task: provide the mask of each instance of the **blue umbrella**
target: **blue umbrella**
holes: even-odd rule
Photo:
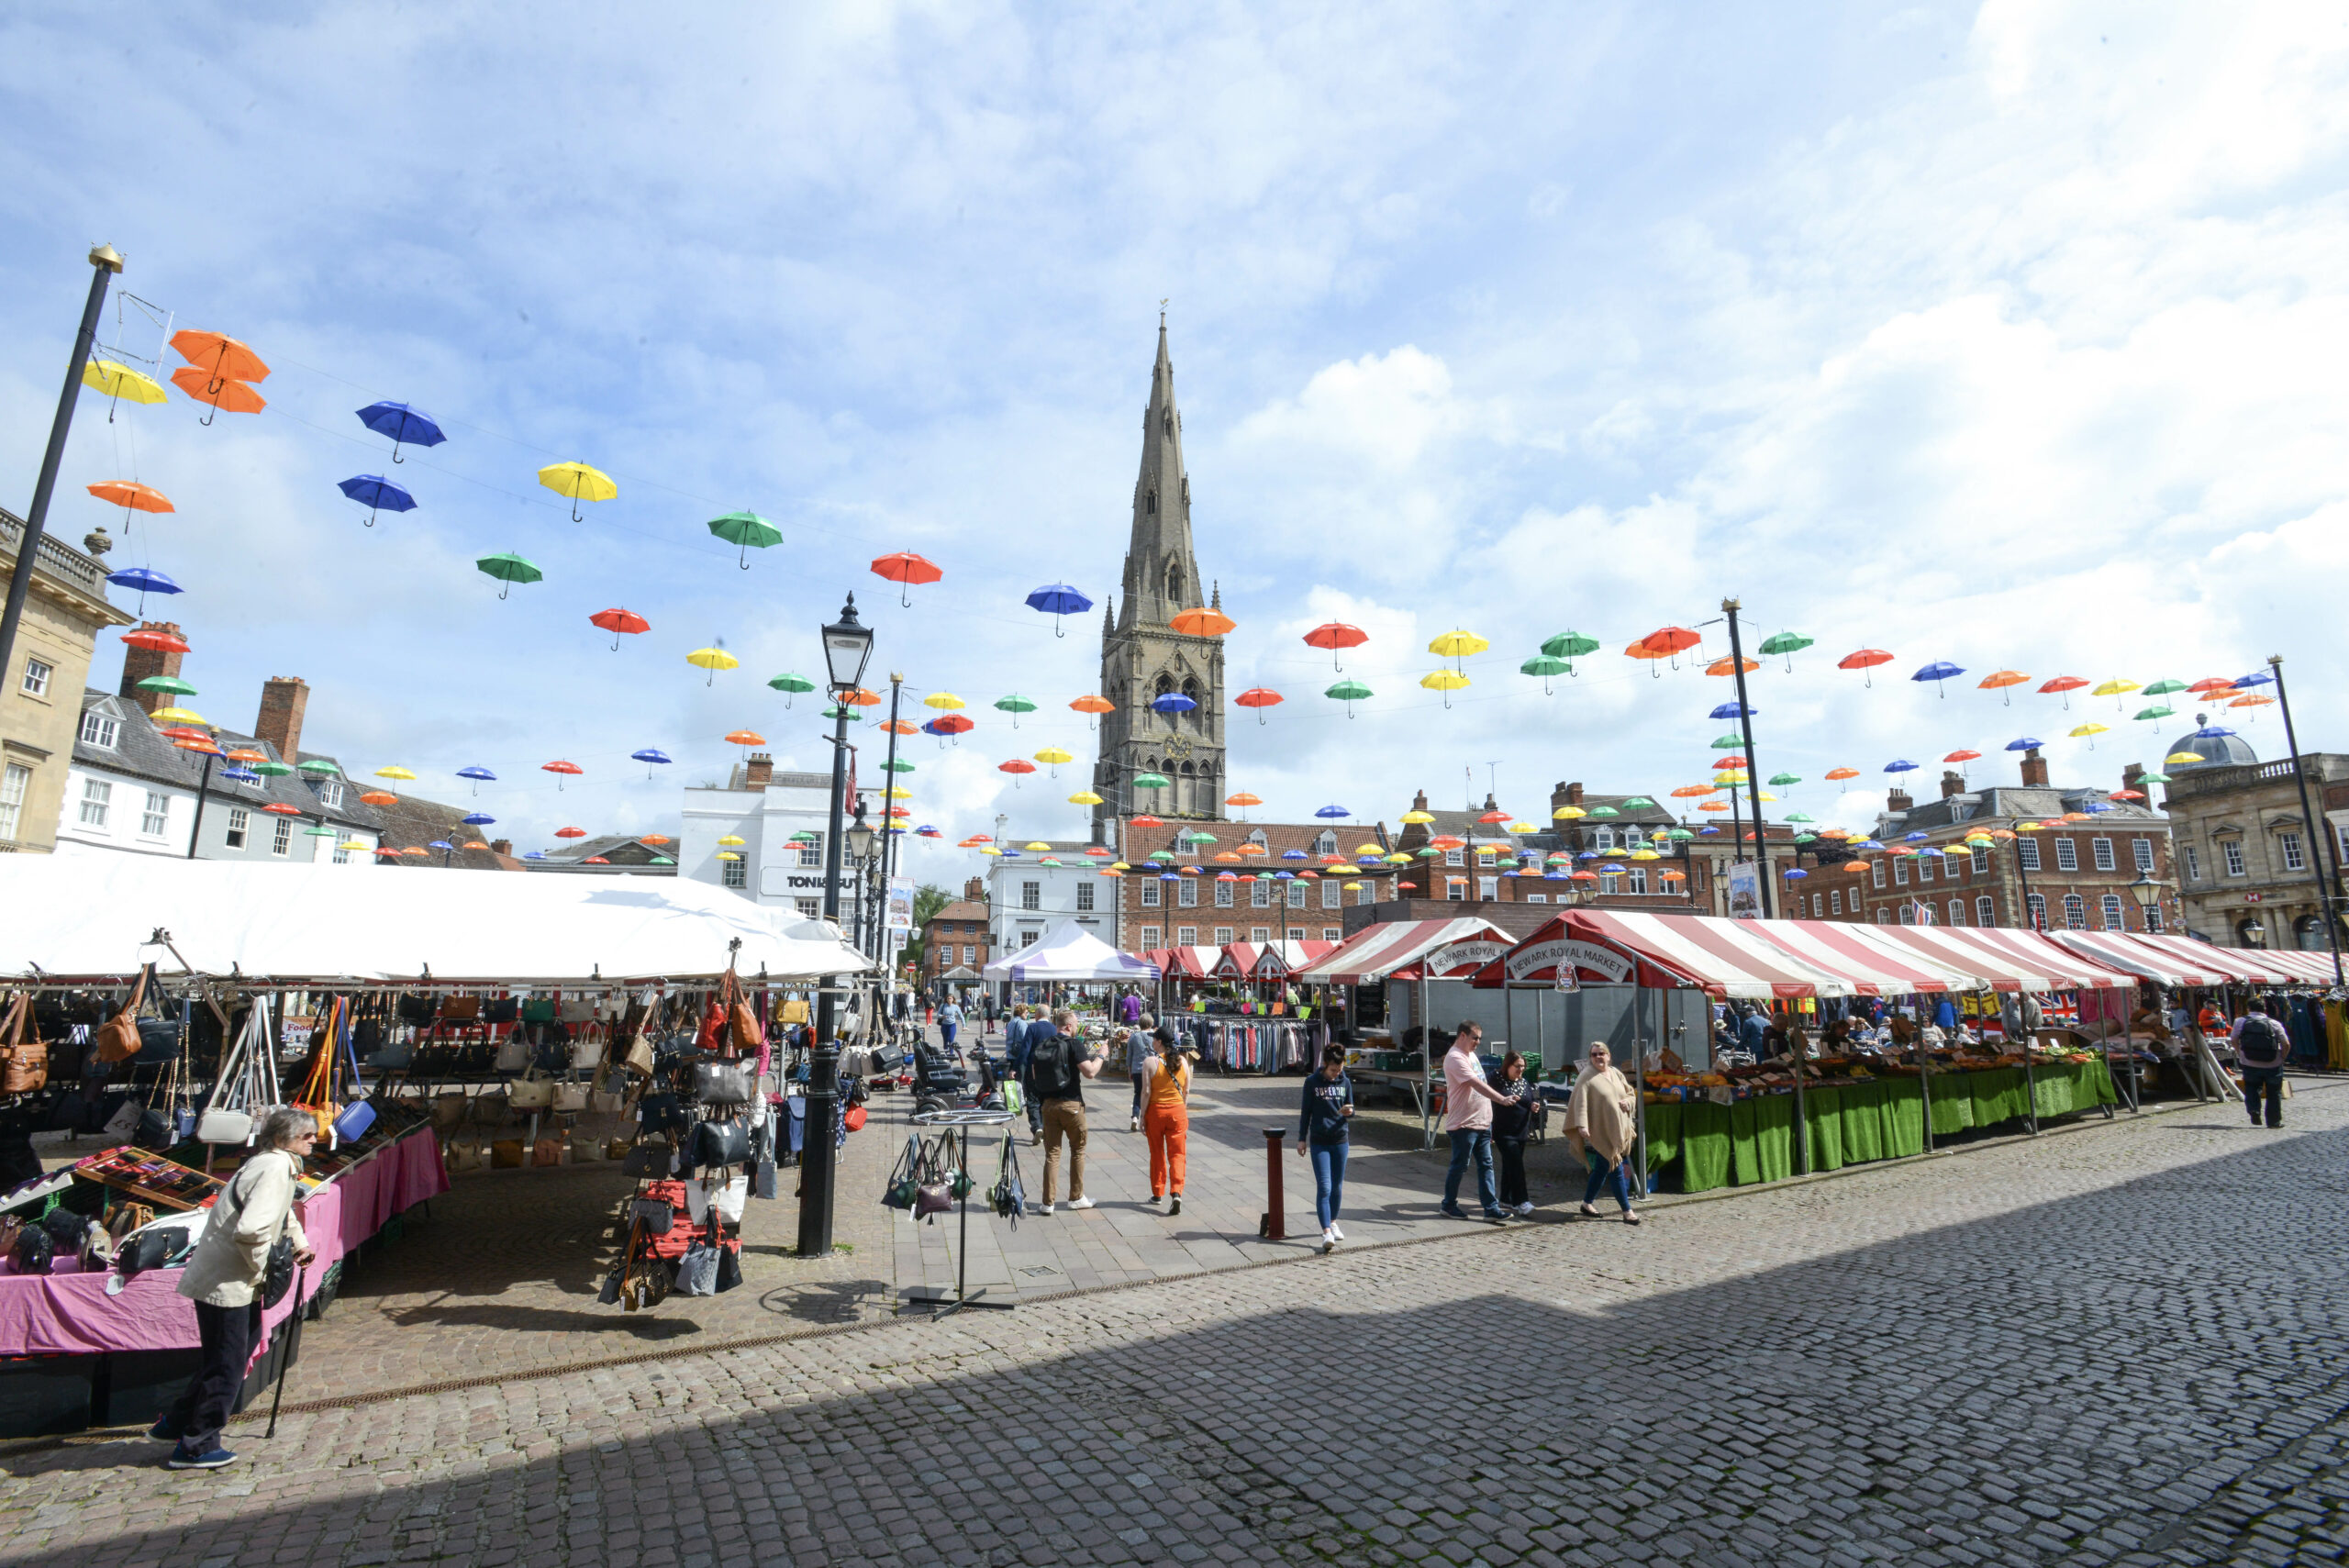
[[[222,779],[242,783],[260,783],[260,774],[243,767],[230,767],[221,771],[217,776]]]
[[[2274,679],[2273,674],[2264,672],[2259,672],[2238,678],[2232,683],[2235,688],[2243,688],[2272,684]]]
[[[2044,745],[2043,741],[2036,738],[2019,738],[2007,744],[2004,749],[2009,751],[2021,751],[2037,749]]]
[[[2215,726],[2207,726],[2193,732],[2191,738],[2197,740],[2211,740],[2235,737],[2236,731]]]
[[[532,851],[527,852],[523,858],[527,860],[540,860],[545,858],[543,851]]]
[[[1784,874],[1788,880],[1807,878],[1809,873],[1806,871],[1798,868],[1794,868],[1787,871]]]
[[[1339,805],[1331,804],[1317,810],[1314,814],[1317,817],[1334,819],[1349,817],[1352,814],[1350,810]]]
[[[452,851],[456,847],[452,842],[446,840],[433,840],[426,847],[449,851]]]
[[[395,463],[403,461],[398,454],[398,446],[404,443],[429,447],[442,443],[446,437],[431,417],[405,404],[395,402],[379,402],[357,411],[357,416],[368,428],[395,440],[393,460]]]
[[[143,567],[131,567],[109,573],[106,580],[109,584],[137,590],[140,594],[139,608],[143,615],[143,595],[150,591],[164,595],[176,595],[183,592],[180,586],[164,573]]]
[[[1295,873],[1285,870],[1272,873],[1274,880],[1295,880]]]
[[[1163,882],[1179,882],[1183,880],[1179,873],[1173,872],[1161,873],[1157,880]]]
[[[631,759],[648,763],[648,778],[653,777],[652,765],[664,765],[672,763],[672,759],[657,749],[646,748],[631,753]]]
[[[1026,603],[1036,610],[1055,616],[1055,637],[1064,636],[1060,617],[1089,610],[1094,603],[1074,587],[1063,584],[1051,584],[1031,592],[1026,598]]]
[[[372,528],[377,511],[384,508],[402,513],[415,508],[416,505],[411,495],[405,488],[378,475],[362,474],[339,482],[338,488],[351,499],[368,504],[372,509],[364,526]]]
[[[1699,836],[1717,836],[1721,832],[1718,826],[1706,826],[1698,830]]]
[[[1888,773],[1896,773],[1915,770],[1918,764],[1906,760],[1897,760],[1887,765],[1882,770]]]
[[[1305,860],[1309,858],[1307,852],[1301,850],[1292,850],[1282,851],[1281,858],[1285,860]]]
[[[1928,834],[1921,830],[1909,832],[1905,837],[1905,841],[1916,842],[1924,840],[1928,838]]]
[[[1946,661],[1930,662],[1914,673],[1911,677],[1913,682],[1933,681],[1943,697],[1946,695],[1945,686],[1939,684],[1965,673],[1963,669]]]
[[[1190,711],[1198,706],[1195,700],[1179,693],[1167,693],[1153,699],[1151,706],[1154,711],[1164,714],[1174,714]]]
[[[461,820],[462,825],[475,827],[493,825],[496,819],[486,814],[475,812],[463,817]]]
[[[1719,706],[1710,711],[1709,717],[1715,720],[1737,718],[1754,716],[1758,712],[1735,702],[1729,702]]]
[[[475,786],[473,792],[476,795],[478,792],[477,786],[479,782],[495,782],[496,775],[490,770],[476,765],[458,770],[456,776],[473,782]]]

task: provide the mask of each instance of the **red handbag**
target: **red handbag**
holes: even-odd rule
[[[723,1002],[714,997],[710,1003],[699,1026],[695,1041],[696,1050],[714,1052],[720,1050],[728,1024],[728,1011]]]
[[[849,1106],[844,1114],[844,1124],[846,1130],[852,1132],[861,1130],[866,1123],[866,1107],[861,1104]]]

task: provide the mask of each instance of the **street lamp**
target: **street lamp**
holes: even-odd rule
[[[873,954],[870,922],[874,903],[871,885],[877,834],[866,821],[864,799],[861,795],[856,799],[854,819],[845,831],[847,853],[855,869],[855,883],[857,890],[856,941],[861,951]]]
[[[2241,928],[2242,933],[2253,948],[2264,947],[2265,928],[2254,916]]]
[[[2166,884],[2154,880],[2149,872],[2141,872],[2140,875],[2126,886],[2126,890],[2135,901],[2141,911],[2141,923],[2146,931],[2152,930],[2152,917],[2163,896]]]
[[[827,1257],[830,1254],[836,1151],[838,1040],[834,976],[818,977],[816,1041],[809,1063],[797,1251],[801,1257]],[[840,916],[848,747],[846,695],[858,685],[871,652],[873,632],[858,621],[852,592],[837,622],[820,628],[835,718],[822,913],[824,919],[836,925]]]

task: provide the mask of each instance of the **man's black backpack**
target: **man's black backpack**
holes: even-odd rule
[[[1075,1098],[1082,1094],[1076,1061],[1082,1041],[1074,1037],[1056,1034],[1033,1045],[1029,1059],[1026,1087],[1036,1100]]]
[[[2238,1057],[2247,1065],[2265,1068],[2282,1065],[2289,1052],[2288,1037],[2280,1024],[2271,1018],[2257,1013],[2245,1016],[2242,1033],[2236,1044]]]

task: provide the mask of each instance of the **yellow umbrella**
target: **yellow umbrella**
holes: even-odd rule
[[[116,398],[127,398],[140,404],[161,404],[166,400],[166,394],[159,384],[142,373],[113,361],[98,360],[85,364],[82,376],[84,384]]]
[[[566,462],[550,465],[537,471],[540,484],[573,499],[573,518],[574,522],[583,520],[576,506],[581,501],[598,502],[615,498],[618,493],[616,483],[605,473],[583,462]]]
[[[722,670],[732,670],[739,667],[740,661],[721,648],[712,647],[695,651],[687,655],[689,664],[712,672],[706,684],[714,684],[714,673]]]
[[[1405,824],[1418,824],[1432,823],[1434,819],[1431,814],[1424,811],[1414,810],[1403,814],[1399,820]]]
[[[1470,632],[1457,629],[1439,636],[1430,643],[1428,651],[1443,657],[1463,657],[1477,654],[1486,651],[1490,645],[1488,641]]]
[[[2071,738],[2089,738],[2089,748],[2094,749],[2095,743],[2092,737],[2097,734],[2107,732],[2110,728],[2101,724],[2088,723],[2076,727],[2068,733]]]
[[[1587,815],[1584,808],[1571,806],[1559,807],[1553,812],[1553,820],[1570,820],[1582,817]]]
[[[1459,671],[1445,669],[1432,672],[1422,678],[1419,684],[1425,688],[1444,692],[1444,706],[1449,708],[1449,692],[1471,685],[1471,680]]]
[[[1107,869],[1119,872],[1124,872],[1132,869],[1129,863],[1121,861],[1114,862]]]
[[[885,797],[891,799],[908,799],[912,798],[910,792],[901,787],[894,785],[885,792]]]
[[[413,781],[418,776],[411,771],[397,765],[391,765],[376,770],[374,776],[399,781]]]
[[[1539,831],[1538,825],[1530,822],[1517,821],[1506,825],[1507,831],[1512,834],[1526,834]]]
[[[1055,765],[1074,761],[1072,754],[1066,751],[1056,747],[1049,747],[1035,753],[1034,757],[1036,761]]]
[[[2141,689],[2140,683],[2118,678],[2102,683],[2092,688],[2091,695],[2113,695],[2117,697],[2123,694]]]
[[[364,851],[370,847],[362,842],[355,840],[350,840],[340,844],[336,847],[342,851]]]
[[[200,715],[191,710],[176,706],[169,706],[154,710],[150,716],[152,719],[167,723],[192,725],[201,725],[206,723]]]
[[[962,709],[967,706],[964,700],[952,693],[939,692],[923,698],[924,705],[935,709],[945,710]]]
[[[1644,849],[1632,852],[1629,858],[1634,860],[1650,861],[1662,858],[1657,852],[1651,849]]]
[[[1052,847],[1049,843],[1039,841],[1033,841],[1024,846],[1028,851],[1049,851]]]
[[[1084,806],[1101,805],[1103,797],[1089,791],[1080,791],[1067,797],[1070,803]]]
[[[2182,751],[2168,755],[2165,760],[2165,764],[2181,766],[2201,762],[2205,759],[2199,754]]]
[[[1382,846],[1373,843],[1366,843],[1358,847],[1357,855],[1375,855],[1383,853]]]
[[[999,856],[1004,853],[1003,850],[991,845],[979,847],[979,853],[994,856]]]
[[[743,858],[740,854],[729,851],[720,851],[717,857],[722,861],[739,861]]]
[[[1391,863],[1409,863],[1413,857],[1408,854],[1397,852],[1383,857],[1386,861]]]
[[[1359,881],[1351,881],[1341,884],[1342,888],[1347,891],[1357,891],[1364,884]]]
[[[746,844],[746,840],[740,836],[733,835],[722,836],[717,842],[720,845],[727,847],[739,847]]]

